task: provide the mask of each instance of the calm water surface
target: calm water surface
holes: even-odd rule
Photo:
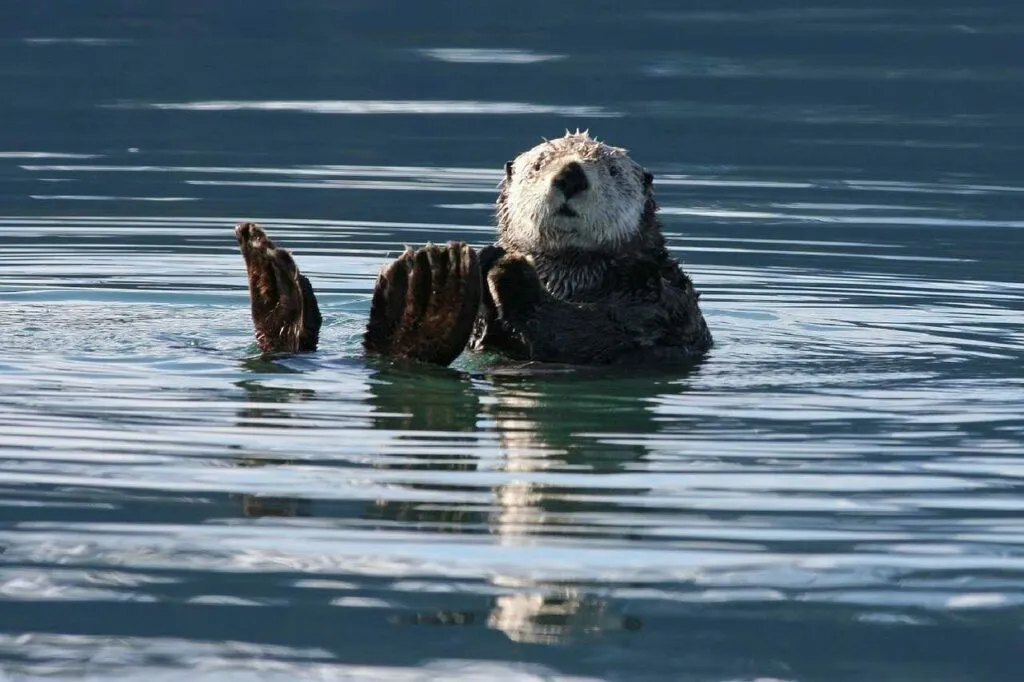
[[[1024,165],[1024,12],[1017,3],[876,2],[818,3],[537,2],[147,2],[42,0],[0,6],[0,605],[0,679],[385,680],[1015,681],[1024,678]],[[405,245],[459,238],[481,246],[493,238],[491,209],[503,161],[540,140],[579,127],[629,151],[653,172],[669,242],[698,284],[717,345],[700,367],[647,373],[488,374],[470,357],[445,370],[365,361],[358,345],[376,269]],[[256,219],[295,254],[319,291],[326,326],[317,355],[261,360],[252,339],[244,271],[231,229],[239,219]]]

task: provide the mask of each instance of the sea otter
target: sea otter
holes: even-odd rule
[[[509,359],[582,365],[603,365],[687,360],[700,356],[712,346],[712,337],[698,304],[699,292],[666,248],[658,218],[651,174],[630,158],[624,149],[609,146],[580,131],[535,146],[506,163],[496,205],[498,240],[478,253],[462,241],[409,249],[381,270],[376,281],[363,346],[367,353],[448,365],[466,349],[498,351]],[[321,317],[313,289],[288,252],[278,248],[257,224],[243,222],[235,230],[247,268],[257,342],[264,352],[313,351],[317,346]]]

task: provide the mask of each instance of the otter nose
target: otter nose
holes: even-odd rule
[[[561,191],[567,200],[575,195],[588,189],[589,185],[584,169],[579,163],[574,161],[566,164],[552,180],[552,185]]]

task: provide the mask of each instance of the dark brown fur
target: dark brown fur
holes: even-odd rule
[[[362,340],[367,353],[390,357],[413,359],[443,365],[449,365],[465,348],[479,309],[481,294],[481,277],[475,251],[463,242],[450,242],[445,246],[431,244],[416,251],[410,248],[380,271],[375,285],[370,317]],[[291,255],[279,247],[253,222],[236,226],[236,234],[247,269],[253,321],[258,345],[264,353],[316,351],[322,319],[313,290],[305,276],[300,273]]]
[[[465,348],[479,308],[481,295],[481,280],[476,252],[464,242],[449,242],[445,247],[431,244],[417,251],[407,247],[404,253],[382,270],[375,284],[369,321],[364,336],[364,347],[367,352],[384,356],[420,360],[442,365],[449,365]]]
[[[247,269],[252,315],[255,327],[257,343],[264,352],[289,352],[312,351],[317,347],[322,319],[313,290],[307,278],[300,273],[291,255],[283,249],[278,248],[259,226],[252,223],[242,223],[236,227],[235,232]]]

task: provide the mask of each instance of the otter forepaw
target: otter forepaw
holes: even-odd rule
[[[286,352],[311,351],[316,350],[322,319],[312,287],[306,277],[302,275],[290,253],[278,247],[256,223],[240,223],[234,230],[246,265],[250,294],[252,315],[258,344],[263,352]]]
[[[478,257],[480,271],[482,276],[486,277],[490,270],[500,259],[507,254],[504,248],[495,244],[483,247],[479,252]]]
[[[508,254],[500,257],[487,272],[487,283],[488,291],[501,317],[509,319],[529,314],[541,300],[544,294],[544,289],[533,263],[529,256]]]
[[[430,244],[416,251],[408,247],[401,255],[381,271],[376,281],[369,319],[363,341],[366,352],[390,357],[414,359],[447,366],[462,352],[468,342],[481,301],[481,276],[476,252],[464,242],[450,242],[444,246]]]

